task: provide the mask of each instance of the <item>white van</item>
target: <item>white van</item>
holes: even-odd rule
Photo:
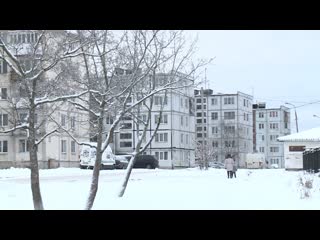
[[[97,144],[98,143],[94,142],[87,143],[94,147],[92,147],[85,145],[82,146],[80,154],[80,168],[83,169],[89,169],[87,168],[93,169],[95,163],[96,155],[96,148]],[[108,146],[102,155],[101,168],[102,169],[115,169],[116,161],[115,162],[115,157],[110,146]]]

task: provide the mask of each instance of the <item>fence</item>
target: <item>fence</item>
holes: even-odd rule
[[[314,149],[307,150],[303,152],[303,170],[310,171],[312,171],[316,173],[319,172],[320,168],[320,148],[312,148]]]

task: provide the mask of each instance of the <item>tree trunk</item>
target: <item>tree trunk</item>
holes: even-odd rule
[[[101,153],[103,139],[102,138],[103,129],[104,109],[105,104],[103,103],[101,107],[100,116],[98,120],[98,132],[97,141],[96,158],[94,167],[93,172],[92,180],[88,198],[85,210],[91,210],[98,190],[99,177],[101,165],[102,157],[102,151]]]
[[[34,209],[37,210],[44,210],[41,193],[40,191],[39,172],[37,153],[36,136],[36,131],[34,125],[35,110],[32,106],[29,112],[29,135],[28,139],[29,145],[30,167],[31,171],[31,187],[33,198]]]

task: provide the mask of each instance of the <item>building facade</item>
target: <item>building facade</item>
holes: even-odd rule
[[[37,139],[39,140],[48,133],[57,128],[57,124],[70,131],[75,138],[82,142],[89,142],[88,114],[67,103],[54,104],[44,105],[36,109],[36,114],[35,125],[37,129]],[[5,61],[0,59],[0,87],[1,91],[0,104],[0,131],[5,131],[14,127],[28,122],[28,105],[23,87],[14,72]],[[60,131],[52,134],[43,140],[38,146],[38,162],[40,168],[63,167],[79,167],[79,147],[76,143],[67,133]],[[30,165],[29,156],[29,148],[27,140],[28,136],[28,131],[24,129],[20,129],[9,133],[0,133],[0,168],[17,167],[27,167]],[[0,32],[2,41],[13,49],[16,49],[15,56],[20,62],[24,61],[25,65],[21,65],[28,69],[30,66],[28,60],[28,53],[31,45],[36,43],[39,35],[37,31],[4,31]],[[45,81],[50,81],[51,72],[46,73],[42,83],[45,87]],[[19,49],[23,50],[20,55]]]
[[[153,100],[154,105],[151,112],[151,121],[149,124],[146,137],[143,141],[142,146],[149,141],[156,127],[161,107],[163,103],[162,116],[159,127],[155,136],[151,143],[144,153],[154,155],[159,161],[160,168],[168,168],[191,167],[195,166],[195,122],[194,109],[193,86],[189,86],[194,81],[181,74],[177,74],[173,75],[168,73],[157,73],[155,79],[161,83],[166,82],[169,78],[173,78],[183,86],[189,85],[186,87],[182,87],[175,90],[167,90],[167,94],[163,91],[154,95]],[[143,124],[138,124],[128,115],[122,119],[115,132],[113,140],[113,149],[116,154],[131,154],[135,148],[138,137],[142,134]],[[141,107],[138,114],[145,122],[147,118],[148,112],[145,107]],[[114,117],[107,116],[105,124],[109,125],[113,123]],[[130,105],[137,100],[133,95],[126,104]]]
[[[235,94],[213,94],[213,90],[209,89],[194,90],[196,110],[196,140],[201,143],[211,145],[215,152],[213,160],[223,162],[227,154],[231,154],[236,160],[239,167],[244,167],[246,154],[252,152],[252,128],[253,124],[252,119],[252,96],[239,92]]]
[[[284,150],[283,143],[276,140],[280,137],[287,135],[291,133],[290,124],[290,109],[284,106],[280,106],[280,108],[273,108],[267,109],[265,103],[260,103],[258,104],[253,104],[253,109],[254,133],[253,140],[254,152],[264,153],[266,158],[266,162],[269,166],[273,164],[277,164],[281,168],[285,168],[284,154]]]

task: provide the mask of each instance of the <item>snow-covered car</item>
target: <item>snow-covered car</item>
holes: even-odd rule
[[[84,145],[82,148],[80,154],[80,168],[83,169],[93,169],[95,163],[96,155],[96,148],[94,148],[98,145],[94,142],[87,143],[91,145],[92,146]],[[101,165],[101,169],[115,169],[115,165],[116,165],[114,154],[112,153],[112,149],[108,146],[102,155]]]
[[[271,164],[271,166],[270,167],[274,169],[278,169],[279,168],[278,164]]]

